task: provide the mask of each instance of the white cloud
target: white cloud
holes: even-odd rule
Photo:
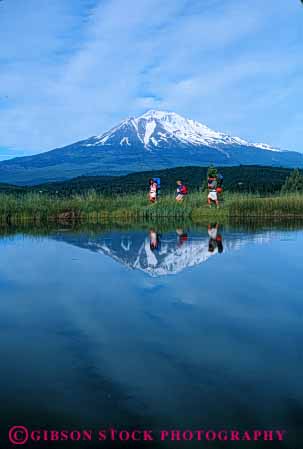
[[[276,115],[277,95],[289,103],[286,117],[296,116],[298,110],[293,101],[301,94],[300,86],[289,88],[288,81],[303,67],[298,58],[302,46],[298,29],[302,19],[297,19],[298,10],[292,5],[289,9],[282,1],[269,0],[266,5],[260,0],[251,3],[234,0],[229,2],[181,0],[166,2],[159,0],[121,0],[87,1],[85,10],[81,0],[55,0],[45,3],[29,0],[26,4],[21,0],[15,0],[20,10],[0,8],[0,142],[2,146],[40,151],[63,145],[102,132],[126,116],[138,114],[149,108],[163,108],[173,110],[200,120],[214,127],[255,140],[264,140],[277,145],[286,140],[275,132],[276,124],[268,115]],[[255,116],[258,107],[268,114],[267,124]],[[1,102],[4,95],[10,98]],[[284,27],[291,24],[291,30]],[[283,113],[278,118],[283,121]]]

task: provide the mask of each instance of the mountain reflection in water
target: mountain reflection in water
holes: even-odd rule
[[[175,230],[163,232],[155,226],[146,231],[112,231],[101,234],[74,234],[67,232],[51,235],[56,239],[109,256],[118,262],[132,269],[140,270],[154,277],[170,275],[179,273],[188,268],[202,264],[210,258],[226,252],[235,251],[250,242],[259,243],[265,243],[274,237],[275,233],[268,231],[257,232],[252,234],[244,231],[226,231],[217,223],[210,223],[205,228],[193,230],[177,226]]]
[[[0,354],[1,360],[0,393],[0,436],[4,439],[11,424],[29,425],[36,429],[114,428],[171,429],[286,429],[288,439],[280,444],[268,442],[209,443],[156,441],[152,444],[121,445],[124,449],[149,447],[154,449],[195,448],[284,448],[301,449],[303,436],[301,419],[303,409],[302,306],[303,230],[293,226],[276,230],[261,230],[210,223],[200,227],[153,223],[131,230],[88,227],[76,230],[67,228],[23,231],[9,232],[0,239]],[[80,447],[111,447],[107,444],[94,442]],[[51,447],[40,442],[30,447]],[[58,447],[69,447],[63,442]]]

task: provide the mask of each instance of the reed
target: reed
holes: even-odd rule
[[[35,193],[30,193],[22,195],[0,194],[0,222],[8,224],[12,223],[33,222],[37,223],[51,221],[85,221],[98,223],[110,220],[116,221],[121,220],[127,221],[177,218],[178,219],[189,219],[196,221],[203,219],[210,219],[223,220],[231,218],[264,218],[303,217],[303,194],[297,194],[263,197],[257,195],[225,193],[219,209],[215,207],[209,208],[207,204],[205,192],[196,192],[185,197],[183,203],[176,203],[174,195],[162,195],[156,204],[149,204],[147,195],[140,193],[131,195],[105,196],[92,191],[83,194],[70,197],[58,197]]]

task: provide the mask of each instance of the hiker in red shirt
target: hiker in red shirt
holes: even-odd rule
[[[182,202],[185,195],[187,195],[188,191],[187,187],[181,182],[183,181],[178,180],[177,183],[177,192],[176,201],[178,202]]]

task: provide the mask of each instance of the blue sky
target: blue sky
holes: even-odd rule
[[[282,148],[303,151],[303,90],[302,86],[303,64],[303,6],[299,0],[98,0],[4,0],[0,4],[0,160],[11,156],[41,152],[101,133],[128,116],[140,114],[151,108],[169,110],[199,121],[213,128],[256,142],[265,142]]]

